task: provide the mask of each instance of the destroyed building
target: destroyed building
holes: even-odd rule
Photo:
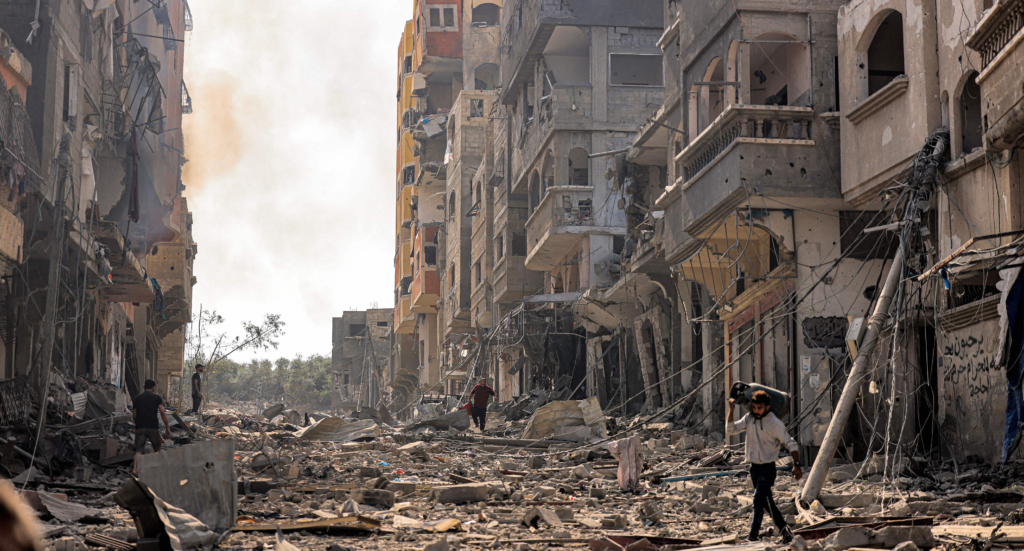
[[[396,337],[396,366],[414,356],[420,388],[401,387],[402,404],[443,396],[464,397],[470,382],[486,376],[505,401],[540,390],[574,398],[597,397],[603,409],[621,414],[659,411],[711,433],[721,433],[729,390],[735,382],[762,383],[793,395],[785,420],[795,426],[805,454],[813,458],[824,441],[906,227],[914,225],[914,257],[899,265],[905,279],[863,383],[861,412],[850,421],[848,454],[862,458],[878,425],[895,416],[924,453],[1001,459],[1013,440],[1019,383],[1004,374],[1019,336],[1003,307],[1016,305],[1012,256],[1021,237],[1018,145],[1021,133],[1018,49],[1019,7],[1017,2],[936,2],[923,7],[897,2],[796,2],[781,9],[773,2],[713,2],[692,6],[673,0],[629,3],[521,0],[513,2],[416,3],[400,56],[399,211],[396,239],[396,333],[413,333],[412,343]],[[950,133],[937,182],[919,196],[920,216],[907,223],[908,180],[923,168],[918,160],[942,127]],[[904,384],[899,407],[885,406]]]
[[[0,369],[5,405],[0,424],[10,426],[38,414],[38,399],[80,417],[89,406],[108,413],[124,411],[128,396],[140,392],[145,379],[157,380],[161,394],[179,400],[184,356],[184,326],[191,320],[192,268],[197,249],[192,237],[192,216],[182,192],[181,168],[185,161],[181,121],[193,109],[182,75],[186,34],[192,23],[187,1],[171,0],[155,5],[105,0],[89,2],[63,0],[0,4],[0,26],[4,31],[3,153],[2,232],[3,282],[0,286],[0,336],[4,368]]]
[[[345,311],[341,317],[333,317],[331,368],[332,405],[336,408],[354,408],[380,402],[382,389],[398,386],[393,365],[388,362],[391,358],[389,354],[392,338],[393,310],[389,308],[378,308],[361,311]]]

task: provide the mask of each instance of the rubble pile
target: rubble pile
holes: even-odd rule
[[[29,469],[14,435],[5,440],[2,459],[21,506],[35,512],[39,537],[50,550],[223,548],[228,549],[457,549],[543,549],[554,547],[603,550],[762,549],[790,547],[802,551],[844,551],[848,549],[982,549],[1024,546],[1024,495],[1014,482],[1024,471],[1024,465],[1010,465],[1000,471],[978,464],[929,465],[923,458],[871,457],[862,462],[832,466],[824,494],[804,508],[794,503],[801,485],[789,474],[791,459],[779,459],[775,498],[797,537],[786,545],[772,527],[760,542],[745,542],[753,499],[741,447],[727,445],[722,435],[681,430],[674,423],[655,423],[618,431],[586,402],[568,401],[532,408],[534,414],[511,421],[496,413],[486,434],[449,421],[386,424],[379,420],[310,415],[247,415],[226,408],[201,416],[173,416],[172,438],[161,453],[143,454],[137,479],[130,472],[131,420],[118,415],[61,428],[48,438],[79,450],[79,460],[60,466],[52,459]]]

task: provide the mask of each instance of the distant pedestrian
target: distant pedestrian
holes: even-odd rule
[[[471,412],[474,424],[479,428],[482,433],[485,429],[486,417],[486,412],[490,396],[496,396],[495,392],[491,387],[486,384],[486,378],[481,378],[478,384],[471,390],[472,402],[472,407]]]
[[[745,449],[746,460],[750,463],[750,475],[754,488],[753,511],[748,540],[755,541],[760,539],[760,528],[766,508],[782,535],[783,541],[787,543],[792,540],[793,534],[773,498],[772,489],[776,479],[776,467],[775,462],[778,458],[780,447],[784,445],[792,455],[794,476],[798,481],[802,476],[797,442],[789,435],[783,422],[771,410],[771,397],[763,390],[754,391],[751,401],[751,412],[744,415],[739,421],[733,422],[735,400],[730,398],[726,427],[728,435],[746,430]]]
[[[201,375],[204,371],[205,366],[201,363],[195,365],[195,373],[192,375],[191,382],[192,402],[193,406],[190,413],[194,414],[198,413],[204,396],[201,391],[202,387]]]
[[[152,380],[145,380],[144,385],[144,392],[134,397],[132,414],[135,425],[135,436],[133,466],[133,475],[138,475],[138,461],[145,448],[146,441],[149,440],[153,447],[155,452],[159,452],[162,448],[163,440],[160,433],[157,413],[159,412],[163,419],[165,428],[165,437],[171,438],[168,419],[164,406],[164,402],[161,396],[155,392],[156,382]]]

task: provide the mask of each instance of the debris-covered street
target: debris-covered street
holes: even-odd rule
[[[0,551],[433,551],[585,549],[595,551],[1024,551],[1024,155],[1024,0],[0,0]]]
[[[775,486],[776,498],[796,538],[786,545],[774,529],[760,542],[745,541],[753,499],[741,449],[724,445],[720,433],[707,436],[664,422],[609,428],[606,418],[589,419],[583,414],[546,417],[545,412],[586,409],[585,402],[548,402],[533,398],[529,418],[507,419],[500,413],[513,404],[498,404],[486,435],[471,428],[468,413],[418,426],[384,422],[378,413],[361,420],[311,415],[311,425],[303,427],[303,414],[277,406],[267,411],[274,419],[216,405],[200,417],[185,416],[171,425],[175,437],[162,454],[144,454],[137,483],[130,473],[130,455],[115,454],[49,477],[46,470],[13,469],[22,500],[42,519],[41,532],[49,549],[161,549],[165,537],[174,549],[215,545],[224,549],[408,549],[665,549],[822,549],[986,549],[1024,546],[1024,495],[1017,483],[1024,465],[1013,464],[997,471],[980,464],[929,464],[921,458],[908,458],[895,465],[879,455],[859,464],[836,464],[821,496],[802,511],[793,502],[800,486],[785,471]],[[87,447],[73,451],[95,458],[87,443],[102,438],[115,451],[128,446],[126,419],[116,416],[63,429]],[[530,425],[547,420],[553,436],[555,427],[573,426],[594,428],[593,442],[518,438]],[[630,439],[637,443],[635,464],[608,451],[626,448]],[[792,467],[780,460],[781,471]]]

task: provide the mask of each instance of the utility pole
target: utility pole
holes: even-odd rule
[[[58,297],[61,291],[60,285],[66,221],[65,210],[65,183],[69,175],[70,163],[70,133],[65,133],[61,138],[59,144],[58,163],[54,194],[53,229],[50,238],[49,268],[43,326],[43,341],[38,362],[38,385],[39,411],[37,420],[36,443],[40,442],[46,422],[46,416],[48,393],[48,384],[55,338]]]
[[[850,373],[816,459],[809,474],[801,495],[802,500],[809,503],[817,499],[853,408],[882,329],[888,317],[888,312],[901,280],[904,253],[902,244],[897,251],[890,267],[885,284],[870,319],[865,335]]]
[[[902,219],[887,226],[866,229],[864,233],[889,228],[899,230],[900,244],[895,254],[884,285],[868,324],[864,337],[817,456],[801,493],[801,502],[810,503],[819,496],[848,420],[852,412],[862,383],[867,371],[894,298],[902,280],[903,269],[908,254],[913,255],[923,248],[918,246],[926,235],[921,226],[921,213],[930,207],[931,190],[936,179],[949,138],[947,129],[940,129],[930,135],[925,145],[915,158],[913,167],[907,180],[910,195]]]

